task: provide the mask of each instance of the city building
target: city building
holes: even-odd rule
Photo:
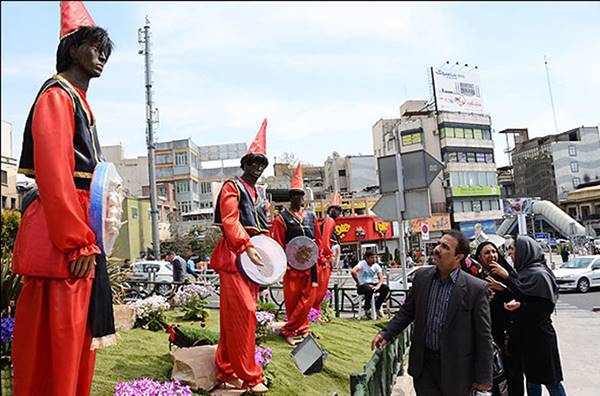
[[[508,166],[498,167],[496,173],[497,171],[497,176],[498,184],[500,188],[500,194],[501,198],[511,198],[515,197],[515,189],[513,173],[513,169],[512,164]]]
[[[329,194],[337,191],[343,196],[353,196],[357,193],[378,186],[377,165],[375,156],[371,155],[348,155],[342,158],[337,152],[333,152],[326,160],[324,166],[324,179],[323,183],[324,190],[324,194]]]
[[[2,120],[1,125],[1,197],[2,203],[1,210],[19,209],[19,194],[17,190],[17,167],[18,169],[17,159],[13,158],[12,145],[12,124]]]
[[[432,182],[429,189],[432,215],[450,213],[453,226],[468,231],[478,225],[489,230],[495,230],[496,220],[503,218],[499,203],[500,189],[497,178],[492,135],[491,120],[488,115],[450,111],[436,111],[424,100],[409,100],[400,105],[400,119],[379,119],[372,128],[374,153],[378,157],[396,154],[399,150],[401,154],[424,150],[446,165],[443,173]],[[430,234],[430,243],[434,243],[441,235],[441,231]]]
[[[600,180],[600,136],[598,127],[586,127],[582,126],[562,133],[529,139],[527,129],[515,136],[515,147],[512,151],[511,157],[514,169],[515,195],[522,197],[539,197],[544,200],[548,200],[558,205],[563,200],[568,199],[568,193],[575,190],[579,184]]]
[[[175,187],[175,197],[177,208],[181,215],[195,212],[201,209],[213,209],[213,199],[212,182],[219,182],[235,176],[240,176],[242,172],[238,161],[247,151],[246,143],[242,143],[202,146],[198,146],[189,138],[181,140],[156,143],[155,158],[156,176],[157,182],[163,182],[173,183]],[[224,166],[224,160],[238,160],[235,166]]]
[[[287,163],[276,163],[273,165],[274,175],[272,176],[264,177],[262,181],[267,184],[267,193],[270,199],[276,202],[289,201],[288,191],[295,171],[295,165]],[[306,191],[306,199],[312,200],[325,199],[326,195],[324,188],[324,167],[307,164],[302,164],[304,186]]]
[[[561,208],[585,227],[587,235],[593,235],[592,230],[595,232],[596,236],[600,236],[600,179],[592,182],[581,184],[574,190],[567,193],[567,198],[560,203]]]
[[[106,161],[114,163],[118,173],[123,179],[123,186],[125,194],[129,197],[139,197],[144,195],[142,191],[144,185],[149,185],[148,166],[148,161],[147,156],[139,156],[135,158],[125,158],[122,144],[109,146],[102,146],[102,151]]]

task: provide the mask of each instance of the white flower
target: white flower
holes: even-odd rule
[[[169,310],[170,306],[165,297],[158,295],[154,295],[145,299],[136,301],[131,304],[135,312],[137,317],[142,319],[147,317],[156,312]]]

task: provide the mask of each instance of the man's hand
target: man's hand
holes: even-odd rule
[[[380,289],[381,285],[382,284],[378,284],[373,287],[373,292],[376,292]]]
[[[259,267],[263,267],[264,265],[262,259],[254,247],[247,247],[245,251],[252,262],[255,265]]]
[[[480,384],[474,383],[472,387],[478,391],[489,391],[492,389],[492,385],[488,384]]]
[[[509,311],[514,311],[520,308],[521,303],[520,302],[513,299],[509,302],[508,303],[504,303],[504,308],[508,310]]]
[[[371,345],[371,349],[373,350],[377,348],[377,349],[381,349],[385,347],[387,344],[388,343],[381,334],[377,334],[373,339]]]
[[[504,279],[508,279],[509,276],[508,271],[501,266],[497,263],[496,262],[492,262],[491,264],[490,262],[490,270],[493,274],[498,276]]]
[[[81,256],[74,260],[69,263],[71,275],[76,278],[81,277],[87,277],[91,271],[96,264],[96,256],[97,255],[93,254],[89,256]]]

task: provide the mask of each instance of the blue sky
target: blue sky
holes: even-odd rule
[[[96,23],[108,30],[116,46],[101,78],[91,82],[88,98],[97,119],[102,145],[123,143],[127,156],[145,155],[144,76],[143,56],[138,55],[137,30],[149,15],[153,37],[154,99],[160,113],[159,141],[191,137],[198,145],[243,142],[250,142],[265,116],[269,120],[267,149],[270,159],[287,151],[307,163],[320,164],[335,150],[342,154],[372,154],[371,126],[380,118],[397,118],[400,106],[406,99],[429,99],[428,67],[441,65],[447,60],[477,65],[481,73],[481,94],[496,131],[511,127],[529,127],[531,137],[554,132],[543,58],[548,57],[560,132],[582,125],[597,126],[600,122],[600,2],[542,3],[415,3],[371,2],[367,3],[169,2],[85,2]],[[2,2],[1,39],[2,119],[13,124],[14,156],[20,153],[22,129],[32,101],[42,82],[53,74],[59,27],[59,1],[43,2]],[[503,136],[495,135],[497,164],[506,164]]]

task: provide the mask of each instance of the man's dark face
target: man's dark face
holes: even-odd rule
[[[304,193],[292,192],[290,194],[290,203],[292,208],[299,208],[303,205],[304,201]]]
[[[258,180],[266,168],[267,165],[262,161],[258,160],[255,160],[251,162],[246,162],[243,169],[243,175],[244,179],[250,178],[256,181]]]
[[[329,213],[330,217],[334,219],[338,218],[341,214],[341,209],[337,207],[332,207],[334,208],[330,208]]]
[[[102,73],[104,66],[107,61],[107,58],[99,44],[83,43],[77,47],[73,47],[70,54],[73,61],[73,65],[80,68],[83,72],[91,78],[100,77]]]
[[[377,256],[375,255],[365,256],[365,260],[369,266],[373,266],[376,262]]]

